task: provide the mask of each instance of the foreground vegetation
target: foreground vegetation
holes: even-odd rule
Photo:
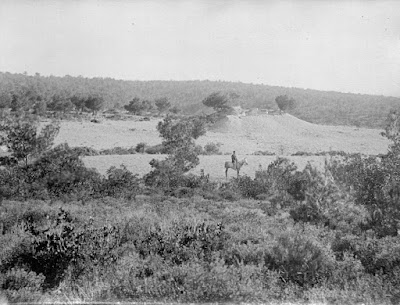
[[[203,302],[231,301],[258,302],[319,302],[333,304],[396,304],[400,301],[399,185],[400,167],[399,158],[400,140],[399,115],[392,113],[385,134],[392,142],[389,153],[378,158],[353,155],[326,162],[325,169],[321,173],[310,165],[300,172],[288,159],[278,158],[265,170],[259,170],[254,178],[244,176],[222,184],[211,182],[208,176],[187,175],[188,171],[199,163],[194,140],[206,132],[202,120],[165,118],[158,126],[167,158],[162,161],[152,160],[152,172],[140,177],[124,168],[110,168],[105,176],[85,167],[80,158],[81,152],[65,144],[55,147],[51,145],[58,132],[58,124],[54,122],[39,130],[33,117],[26,115],[3,120],[1,142],[9,148],[12,155],[2,158],[3,166],[0,170],[0,285],[2,293],[10,302],[79,301],[102,301],[106,300]]]

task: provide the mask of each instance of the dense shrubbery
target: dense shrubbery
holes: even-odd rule
[[[163,145],[169,155],[165,161],[152,160],[153,171],[141,178],[124,168],[110,168],[105,176],[85,167],[79,157],[84,153],[91,153],[89,149],[74,149],[65,144],[49,149],[42,150],[27,162],[16,162],[0,169],[0,189],[3,200],[0,207],[0,288],[10,301],[76,300],[87,301],[113,300],[199,302],[236,301],[250,302],[293,301],[338,304],[396,304],[400,299],[400,244],[398,238],[400,220],[398,142],[393,132],[389,133],[394,143],[387,155],[378,157],[354,155],[331,158],[321,173],[308,164],[302,171],[286,158],[278,158],[265,169],[257,171],[255,177],[242,176],[223,183],[212,182],[207,175],[197,176],[186,173],[197,164],[197,152],[192,139],[201,134],[203,126],[167,118],[159,127],[165,138]]]

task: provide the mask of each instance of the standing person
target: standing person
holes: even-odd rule
[[[234,150],[233,153],[231,157],[232,159],[232,163],[234,167],[235,168],[236,168],[237,158]]]

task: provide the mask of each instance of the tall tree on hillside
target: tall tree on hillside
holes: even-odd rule
[[[74,96],[70,97],[70,101],[74,104],[76,110],[78,113],[78,111],[82,113],[84,110],[86,106],[86,99],[77,95],[72,95]]]
[[[54,111],[63,112],[67,112],[73,110],[75,106],[74,105],[70,100],[65,93],[63,94],[56,94],[52,96],[51,101],[47,104],[47,108]]]
[[[141,98],[135,97],[129,102],[129,104],[124,106],[125,109],[131,113],[136,114],[136,115],[141,113],[143,110],[143,105],[140,99]]]
[[[36,102],[41,100],[43,99],[41,95],[37,92],[33,86],[21,86],[21,87],[12,92],[11,98],[11,102],[10,106],[12,111],[16,112],[17,111],[26,111],[32,109]]]
[[[203,104],[208,107],[212,107],[216,112],[221,113],[225,113],[229,112],[232,108],[229,104],[229,99],[227,95],[223,94],[220,92],[215,92],[206,97],[202,102]]]
[[[286,95],[280,95],[276,97],[275,100],[278,106],[281,111],[287,111],[293,109],[295,106],[295,100],[292,98],[290,98]]]
[[[97,111],[101,110],[104,105],[104,99],[100,96],[92,95],[88,97],[87,96],[85,103],[86,108],[90,109],[94,115],[95,113],[96,115]]]
[[[154,105],[152,101],[148,100],[143,100],[142,102],[144,110],[142,111],[152,111],[154,109]]]
[[[165,97],[154,100],[154,103],[157,108],[160,114],[166,111],[171,107],[171,103],[167,100],[169,99]]]
[[[125,109],[131,113],[135,114],[136,115],[140,115],[144,112],[146,111],[150,111],[153,109],[153,105],[151,101],[147,100],[141,100],[140,98],[136,97],[134,97],[129,103],[129,104],[124,106]]]

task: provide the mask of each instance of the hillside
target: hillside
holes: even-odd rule
[[[203,146],[210,142],[221,143],[220,150],[224,153],[230,153],[235,149],[239,155],[253,154],[258,151],[267,151],[285,155],[292,154],[301,151],[313,153],[332,150],[370,154],[386,153],[388,141],[379,134],[382,130],[340,126],[326,126],[309,123],[288,114],[283,115],[265,115],[240,117],[236,116],[230,116],[218,124],[204,136],[198,139],[197,143]],[[118,146],[125,147],[136,146],[139,142],[144,142],[150,145],[160,144],[162,140],[156,130],[157,118],[148,122],[144,121],[121,121],[105,120],[98,124],[87,122],[62,122],[60,133],[56,139],[56,144],[66,142],[73,146],[87,146],[97,149],[110,148]]]
[[[200,113],[206,110],[201,101],[210,94],[217,91],[228,93],[237,93],[239,97],[231,101],[231,105],[240,105],[244,108],[254,107],[263,108],[276,108],[275,96],[287,94],[295,99],[298,107],[291,113],[301,119],[313,123],[329,125],[343,125],[374,128],[384,128],[387,115],[391,109],[400,107],[400,98],[379,96],[332,92],[295,88],[217,81],[135,81],[117,80],[109,78],[90,78],[66,76],[62,77],[19,74],[5,73],[0,72],[0,105],[3,98],[25,89],[36,92],[45,100],[49,100],[53,95],[58,94],[70,95],[75,94],[98,94],[105,98],[107,108],[120,107],[127,104],[134,96],[143,99],[152,100],[163,97],[167,97],[172,105],[178,105],[186,114]]]
[[[267,151],[274,152],[278,154],[292,154],[298,151],[315,153],[323,151],[344,151],[354,153],[358,152],[368,154],[377,154],[386,152],[388,141],[380,135],[380,130],[374,129],[360,128],[341,126],[329,126],[313,124],[297,118],[289,114],[282,115],[269,115],[247,116],[242,117],[234,116],[229,116],[225,121],[221,122],[207,134],[207,137],[223,143],[223,147],[228,151],[234,150],[239,151],[243,154],[249,154],[258,151]],[[205,139],[200,141],[204,143]]]

